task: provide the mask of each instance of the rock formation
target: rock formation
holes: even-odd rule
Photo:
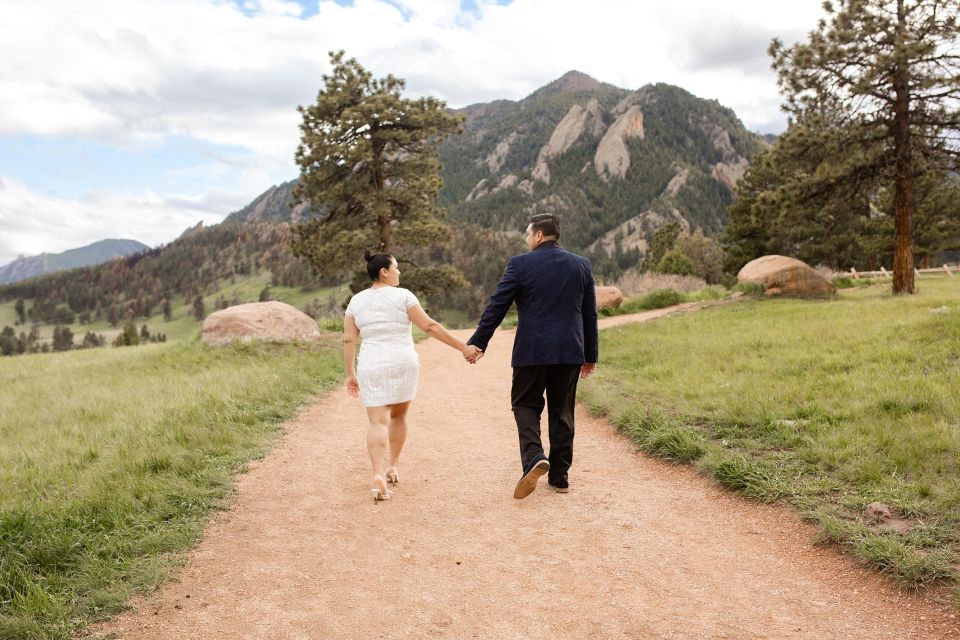
[[[235,340],[246,341],[256,340],[285,342],[298,341],[315,341],[321,336],[316,321],[287,303],[276,301],[268,302],[241,304],[210,314],[204,321],[202,327],[202,338],[205,343],[216,346],[230,343]]]
[[[737,275],[739,282],[761,284],[766,295],[771,296],[781,295],[803,297],[828,297],[836,294],[836,287],[825,277],[804,262],[793,258],[776,255],[768,255],[756,259],[746,264]]]
[[[515,142],[518,137],[517,132],[513,132],[505,139],[498,144],[490,155],[485,158],[483,162],[488,168],[490,172],[494,174],[498,172],[503,165],[509,152],[511,145]]]
[[[598,286],[595,288],[597,311],[606,308],[617,309],[622,303],[625,297],[619,288],[611,286]]]
[[[598,101],[592,98],[585,108],[575,104],[571,108],[567,114],[554,130],[547,144],[541,148],[536,164],[532,172],[532,176],[535,180],[550,183],[550,173],[547,163],[549,159],[559,156],[571,148],[582,135],[586,134],[596,137],[602,133],[603,123]]]
[[[602,178],[613,177],[623,178],[630,166],[630,157],[625,141],[633,137],[644,139],[643,114],[639,106],[633,104],[609,128],[599,144],[595,155],[594,162],[597,172]]]

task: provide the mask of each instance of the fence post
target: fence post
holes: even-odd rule
[[[851,267],[850,270],[851,273],[854,279],[859,279],[859,276],[855,268]]]
[[[888,273],[882,265],[881,264],[880,269],[884,277],[886,277],[889,275]]]
[[[946,272],[948,276],[952,277],[953,275],[948,265],[945,263],[943,266],[943,268]]]

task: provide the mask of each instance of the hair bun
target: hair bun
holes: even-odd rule
[[[370,262],[373,257],[374,254],[368,249],[366,249],[364,253],[363,257],[366,262]]]

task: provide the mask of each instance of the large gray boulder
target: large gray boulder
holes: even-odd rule
[[[314,319],[288,304],[276,301],[236,305],[211,314],[205,319],[202,328],[202,340],[211,345],[223,345],[235,340],[246,341],[276,341],[281,342],[304,341],[317,341],[320,337],[319,327]]]
[[[781,295],[813,298],[833,296],[836,292],[836,287],[825,277],[804,262],[793,258],[776,255],[768,255],[756,259],[746,264],[737,275],[739,282],[760,284],[764,289],[765,294],[771,296]]]

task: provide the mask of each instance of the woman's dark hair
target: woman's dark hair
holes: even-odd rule
[[[367,271],[373,283],[380,279],[380,270],[385,268],[388,269],[390,268],[394,258],[391,254],[379,252],[374,254],[370,250],[366,250],[364,254],[364,259],[367,264]]]

